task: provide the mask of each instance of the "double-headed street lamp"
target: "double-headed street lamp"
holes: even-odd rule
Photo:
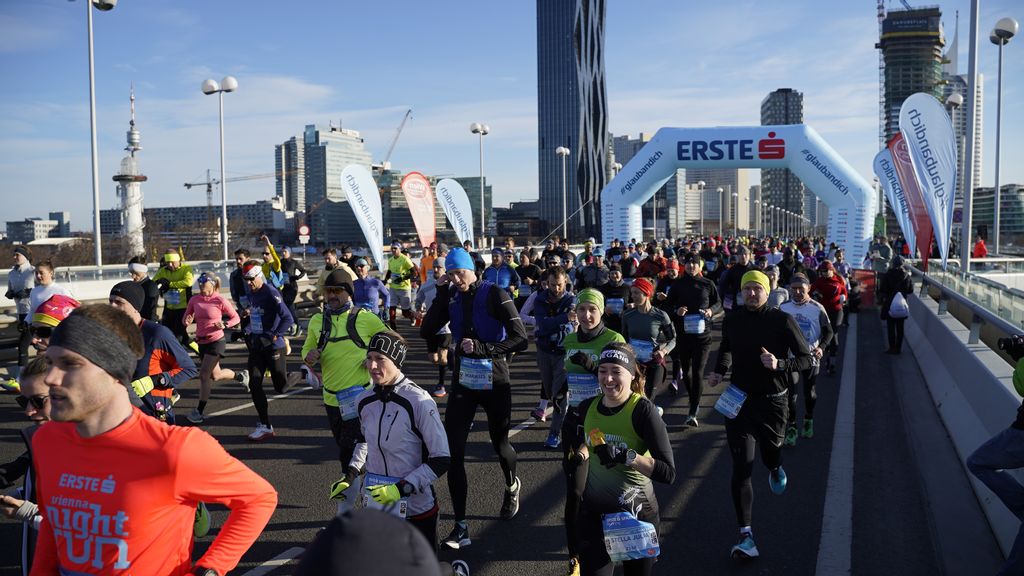
[[[719,223],[718,234],[723,236],[724,232],[724,187],[718,187],[717,192],[719,196]]]
[[[700,234],[703,239],[704,236],[704,199],[703,195],[706,182],[702,180],[697,182],[698,190],[700,221]]]
[[[1001,199],[1000,182],[1000,150],[1002,73],[1003,47],[1019,31],[1019,25],[1015,19],[1007,17],[999,20],[990,34],[990,40],[999,47],[997,93],[996,133],[995,170],[994,206],[994,219],[993,252],[998,255],[1000,248],[1000,223],[1001,217],[1000,203]]]
[[[757,238],[762,227],[761,216],[762,216],[761,209],[761,199],[755,199],[754,202],[755,208],[755,212],[753,220],[755,229],[754,230],[754,236]]]
[[[732,192],[733,204],[733,221],[734,227],[733,234],[733,238],[738,238],[738,205],[739,199],[738,192],[734,191]]]
[[[236,91],[238,87],[237,80],[231,76],[225,76],[219,85],[214,79],[208,79],[203,82],[201,88],[204,94],[208,95],[217,94],[219,103],[220,162],[221,170],[221,177],[220,181],[222,210],[221,217],[221,235],[223,255],[222,257],[225,261],[229,259],[228,237],[226,190],[224,131],[224,118],[223,93]]]
[[[567,147],[560,146],[555,149],[556,155],[560,156],[562,160],[562,177],[563,199],[563,225],[562,229],[563,239],[568,240],[567,219],[567,159],[571,152]],[[617,169],[621,169],[621,164],[616,164],[619,168]]]
[[[489,133],[489,126],[485,124],[474,123],[470,125],[471,133],[479,135],[479,160],[480,182],[480,246],[483,246],[485,242],[485,216],[484,193],[483,155],[483,137]]]
[[[89,96],[90,125],[93,204],[94,247],[96,267],[102,266],[101,228],[100,217],[100,200],[97,141],[95,90],[94,52],[92,12],[92,6],[101,11],[109,11],[115,7],[117,0],[93,0],[85,3],[87,14],[88,62]]]

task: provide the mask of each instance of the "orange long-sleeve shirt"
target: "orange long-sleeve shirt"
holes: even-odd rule
[[[134,409],[130,418],[113,430],[92,438],[80,437],[73,423],[47,423],[34,435],[33,446],[38,502],[43,517],[31,575],[57,575],[62,570],[79,574],[177,576],[189,574],[196,563],[224,574],[233,569],[269,521],[277,502],[277,493],[269,483],[223,449],[213,437],[196,428],[168,426]],[[192,563],[194,513],[198,501],[223,504],[231,509],[228,519],[204,556]]]

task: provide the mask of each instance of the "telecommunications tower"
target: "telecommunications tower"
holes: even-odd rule
[[[121,236],[126,239],[128,257],[144,255],[143,230],[144,226],[143,215],[141,183],[147,181],[147,177],[139,172],[138,163],[135,156],[136,152],[142,150],[140,133],[135,124],[134,95],[134,88],[132,84],[130,95],[130,127],[127,133],[127,145],[124,149],[130,154],[122,159],[119,173],[114,176],[113,180],[118,183],[118,195],[121,201]]]

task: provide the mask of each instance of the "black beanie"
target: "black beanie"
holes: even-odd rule
[[[143,289],[138,283],[129,280],[118,283],[110,290],[110,296],[117,296],[122,298],[128,302],[134,307],[136,311],[141,311],[145,301],[145,293]]]
[[[369,341],[367,350],[379,352],[393,361],[398,368],[401,369],[407,354],[407,345],[404,339],[398,334],[394,332],[385,330],[374,334]]]
[[[306,550],[294,572],[294,576],[339,576],[348,574],[402,576],[441,576],[441,567],[431,546],[420,532],[409,523],[380,510],[360,509],[336,517],[320,532]]]

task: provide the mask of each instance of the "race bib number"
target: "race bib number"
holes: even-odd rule
[[[567,373],[568,393],[568,404],[572,407],[578,407],[582,401],[595,396],[599,393],[600,387],[596,375],[588,373],[571,373]]]
[[[518,287],[518,293],[519,297],[527,297],[532,294],[533,290],[532,286],[523,284]]]
[[[176,305],[180,304],[181,300],[181,292],[176,289],[172,289],[165,293],[165,298],[166,304],[171,305]]]
[[[748,395],[734,385],[730,384],[720,396],[715,405],[715,409],[729,419],[734,419],[739,413]]]
[[[629,512],[621,512],[603,515],[602,520],[605,547],[612,562],[619,562],[657,557],[660,553],[657,531],[653,524],[639,520]]]
[[[493,389],[493,362],[489,359],[460,358],[460,367],[459,384],[466,388],[474,390],[489,390]]]
[[[240,296],[239,301],[240,307],[244,309],[248,309],[250,305],[250,302],[248,296]]]
[[[646,341],[635,339],[631,339],[629,343],[636,355],[638,361],[643,362],[649,362],[652,358],[654,347],[654,343],[650,341]]]
[[[617,315],[621,314],[624,308],[624,298],[611,298],[606,300],[605,308],[607,313],[613,315]]]
[[[249,325],[251,333],[255,334],[259,334],[263,333],[262,313],[262,309],[257,307],[250,310],[250,323]]]
[[[363,386],[353,386],[334,393],[337,400],[343,421],[348,421],[358,417],[358,409],[356,401],[358,397],[365,389]]]
[[[731,296],[726,296],[723,301],[723,308],[727,310],[732,310],[734,306],[734,298]]]
[[[704,314],[698,313],[694,313],[692,314],[686,314],[683,318],[683,323],[684,333],[689,334],[703,334],[706,329],[706,322]]]
[[[406,518],[408,510],[408,497],[401,498],[397,503],[387,505],[381,504],[374,500],[370,493],[370,487],[381,485],[395,484],[402,479],[371,473],[367,473],[364,478],[363,489],[360,495],[360,503],[363,508],[370,509],[382,510],[400,518]]]

